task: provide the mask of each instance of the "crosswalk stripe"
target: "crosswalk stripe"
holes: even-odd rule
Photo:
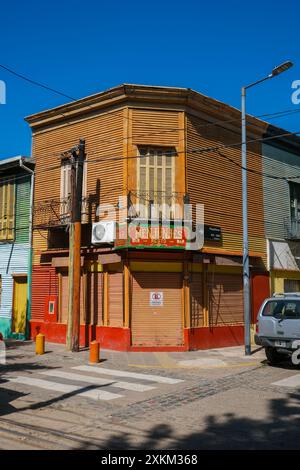
[[[112,380],[99,378],[100,377],[94,377],[86,375],[71,373],[62,371],[54,370],[48,370],[50,371],[41,372],[42,376],[43,375],[61,378],[98,385],[105,386],[105,385],[109,386],[110,385],[114,387],[132,391],[143,392],[155,389],[155,387],[147,385],[120,381],[116,382]]]
[[[272,383],[271,385],[287,387],[296,387],[300,386],[300,374],[298,374],[289,377]]]
[[[175,384],[179,383],[184,381],[180,379],[174,379],[166,377],[155,375],[136,373],[124,371],[108,369],[100,367],[83,365],[84,366],[76,366],[71,368],[73,369],[83,371],[90,372],[118,377],[125,377],[144,380],[158,382],[156,383]]]
[[[57,383],[41,379],[36,379],[31,377],[21,376],[15,377],[5,377],[5,379],[11,382],[40,388],[48,390],[61,392],[66,394],[82,390],[82,387],[74,385]],[[122,395],[116,394],[110,392],[99,390],[86,390],[75,395],[78,396],[82,396],[94,399],[95,400],[111,400],[122,397]]]

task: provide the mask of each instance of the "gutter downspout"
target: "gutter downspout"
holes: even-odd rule
[[[26,318],[26,322],[25,339],[28,339],[30,335],[29,322],[31,314],[31,309],[32,287],[32,266],[33,250],[32,246],[33,230],[33,202],[34,190],[35,176],[35,172],[24,165],[22,159],[20,161],[20,167],[27,172],[31,174],[30,202],[29,228],[29,253],[28,257],[27,280],[27,299]]]

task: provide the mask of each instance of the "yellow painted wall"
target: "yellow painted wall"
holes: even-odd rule
[[[271,293],[272,294],[275,292],[279,293],[283,293],[284,291],[284,280],[287,279],[299,280],[300,282],[300,272],[298,271],[285,271],[281,270],[283,271],[271,271],[270,275],[270,279]]]

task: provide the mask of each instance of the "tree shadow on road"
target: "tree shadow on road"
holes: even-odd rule
[[[187,434],[181,434],[180,428],[172,423],[161,423],[145,431],[134,430],[130,433],[125,425],[125,433],[114,434],[101,444],[97,449],[123,450],[128,449],[137,450],[160,449],[185,449],[214,450],[218,449],[235,450],[254,449],[258,450],[271,449],[299,449],[300,445],[300,391],[281,398],[270,399],[267,419],[263,420],[255,418],[240,417],[232,413],[225,413],[221,415],[208,414],[199,424],[199,431]],[[196,417],[194,423],[190,423],[197,430],[197,422]],[[143,434],[143,440],[139,437]],[[259,401],[259,392],[257,397]]]

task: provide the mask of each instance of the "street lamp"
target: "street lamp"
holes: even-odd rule
[[[284,72],[293,66],[292,61],[287,61],[282,64],[275,67],[269,75],[246,86],[241,88],[241,103],[242,125],[242,200],[243,222],[243,283],[244,291],[243,289],[244,301],[244,324],[245,346],[245,355],[251,355],[251,342],[250,327],[251,323],[250,306],[250,282],[249,259],[248,227],[248,212],[247,179],[247,156],[246,133],[246,90],[264,81],[272,78]]]

